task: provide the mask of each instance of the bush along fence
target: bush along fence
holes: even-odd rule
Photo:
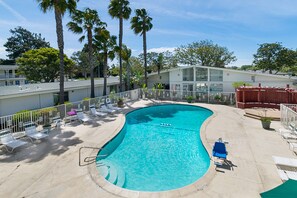
[[[157,89],[137,89],[129,91],[118,93],[111,92],[109,95],[100,97],[92,98],[86,98],[81,101],[73,102],[66,102],[65,104],[36,110],[29,111],[25,110],[12,115],[0,117],[0,130],[9,129],[13,132],[19,132],[24,131],[26,126],[31,126],[33,125],[43,127],[51,125],[55,119],[63,119],[67,116],[67,112],[69,112],[73,109],[80,109],[83,111],[89,111],[89,106],[94,105],[97,109],[104,103],[108,97],[113,105],[121,99],[124,103],[134,101],[140,99],[150,99],[161,100],[180,101],[197,102],[230,105],[235,105],[235,93],[210,93],[187,91],[173,91]]]

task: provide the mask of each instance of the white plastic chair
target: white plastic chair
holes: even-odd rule
[[[80,111],[76,113],[78,114],[77,115],[78,119],[84,123],[86,122],[90,122],[92,120],[82,112]]]
[[[90,107],[90,111],[92,115],[97,116],[105,116],[108,114],[105,113],[96,111],[95,107]]]
[[[45,134],[49,131],[45,129],[41,131],[37,131],[36,127],[34,126],[32,126],[30,127],[25,128],[25,134],[33,143],[33,139],[38,140],[48,137],[48,134]]]
[[[28,143],[27,142],[15,139],[10,132],[0,136],[1,140],[1,142],[5,147],[8,152],[13,152],[14,149],[24,145]],[[10,148],[11,148],[11,150],[7,149]]]

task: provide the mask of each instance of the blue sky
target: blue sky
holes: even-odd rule
[[[153,20],[154,28],[148,33],[147,40],[148,50],[159,52],[166,49],[172,50],[176,47],[196,41],[207,39],[211,40],[215,43],[226,47],[235,54],[238,60],[231,65],[239,66],[245,64],[251,64],[259,44],[267,42],[282,42],[284,46],[293,49],[297,49],[297,1],[292,0],[208,0],[130,0],[131,7],[133,10],[137,8],[146,8]],[[56,39],[54,15],[50,12],[45,14],[41,12],[35,0],[0,0],[0,58],[6,58],[6,53],[3,45],[10,35],[9,30],[18,26],[22,26],[32,32],[39,33],[49,41],[52,47],[57,47]],[[87,7],[97,10],[102,21],[106,22],[111,33],[118,36],[118,20],[110,18],[107,9],[109,2],[108,0],[80,0],[77,8],[82,9]],[[70,55],[75,51],[80,50],[83,44],[78,41],[79,36],[70,32],[65,25],[69,20],[68,13],[63,18],[64,30],[65,54]],[[142,52],[142,38],[134,34],[130,28],[129,20],[124,22],[124,43],[133,50],[133,55],[137,55]]]

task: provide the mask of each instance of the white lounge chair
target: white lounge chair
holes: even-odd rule
[[[285,181],[289,179],[296,180],[297,180],[297,172],[293,171],[289,171],[280,169],[278,169],[278,173],[281,179],[281,180]]]
[[[29,142],[27,142],[20,140],[15,139],[10,132],[9,130],[9,133],[7,133],[3,135],[0,136],[1,142],[5,147],[8,152],[13,152],[14,149],[24,145],[28,143]],[[11,150],[8,149],[11,148]]]
[[[95,107],[90,107],[90,111],[92,115],[97,116],[105,116],[108,114],[105,113],[96,111]]]
[[[29,127],[25,128],[25,134],[33,143],[33,139],[38,140],[48,137],[48,134],[45,134],[49,131],[46,129],[45,129],[41,131],[37,131],[36,127],[34,126]]]
[[[102,112],[109,113],[114,113],[115,111],[115,110],[107,108],[105,105],[101,105],[99,109],[98,110]]]
[[[78,119],[84,123],[86,122],[90,122],[91,120],[88,116],[83,113],[84,112],[79,111],[78,113],[77,111],[77,115]]]
[[[297,159],[292,158],[288,158],[276,156],[272,156],[273,159],[276,165],[280,165],[285,166],[293,167],[297,168]]]
[[[282,136],[286,134],[293,134],[297,136],[296,131],[297,133],[296,128],[296,127],[295,123],[291,122],[288,127],[289,128],[281,128],[280,127],[279,132]]]
[[[123,109],[112,105],[110,100],[108,97],[106,100],[106,105],[108,109],[111,109],[116,111],[120,111]]]

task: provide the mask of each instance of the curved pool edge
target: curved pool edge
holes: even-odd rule
[[[105,178],[100,175],[96,167],[95,163],[88,165],[88,170],[92,180],[101,188],[111,194],[121,197],[144,197],[157,196],[164,197],[162,196],[169,197],[174,197],[188,195],[195,192],[203,190],[210,182],[214,177],[216,173],[214,164],[212,162],[212,148],[210,143],[206,137],[206,129],[209,123],[217,114],[215,110],[210,106],[208,107],[200,106],[199,103],[195,104],[190,104],[182,102],[177,102],[173,103],[166,103],[158,104],[156,105],[169,104],[178,104],[196,106],[208,109],[214,113],[204,121],[200,129],[200,136],[202,144],[207,152],[211,161],[209,167],[207,171],[203,176],[193,183],[183,187],[171,190],[165,191],[155,192],[137,191],[121,188],[108,182]],[[116,128],[110,135],[106,140],[102,141],[101,144],[97,145],[96,146],[101,148],[113,139],[121,130],[124,126],[126,119],[126,115],[131,112],[138,109],[143,108],[143,107],[138,107],[140,108],[126,109],[120,116],[119,114],[120,124]],[[95,156],[98,154],[98,150],[93,150],[90,154],[90,156]],[[154,106],[156,104],[152,104],[144,107]]]

